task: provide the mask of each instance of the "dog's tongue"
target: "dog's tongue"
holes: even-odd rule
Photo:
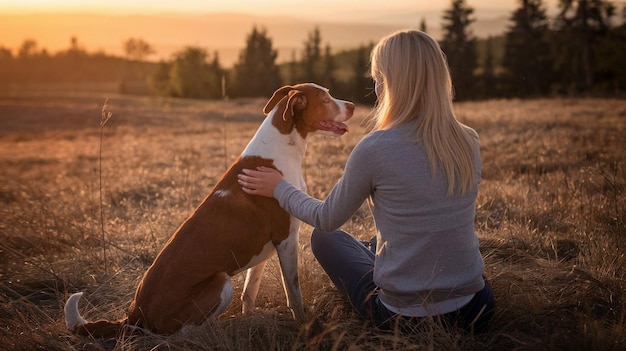
[[[349,129],[347,125],[343,123],[339,122],[331,121],[325,120],[327,121],[323,121],[319,122],[319,129],[333,132],[333,133],[342,135],[349,131]]]

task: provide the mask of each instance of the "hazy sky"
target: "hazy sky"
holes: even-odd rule
[[[282,59],[288,58],[288,52],[301,45],[308,32],[316,25],[322,25],[324,41],[336,49],[377,41],[382,35],[401,28],[416,27],[420,20],[426,20],[429,33],[436,36],[440,26],[442,12],[451,6],[451,0],[204,0],[0,0],[0,47],[16,49],[27,39],[33,39],[43,48],[53,53],[67,48],[71,38],[77,38],[81,46],[89,52],[98,51],[121,55],[123,41],[132,37],[138,37],[148,41],[157,51],[152,59],[167,58],[186,45],[195,45],[220,51],[220,58],[227,65],[236,60],[248,32],[253,25],[267,26]],[[512,11],[518,7],[521,0],[467,0],[467,4],[475,10],[473,30],[476,35],[497,35],[503,32]],[[233,16],[228,16],[223,13],[235,13],[252,15],[254,23],[233,22]],[[289,23],[301,21],[304,25],[299,28],[281,27],[281,19],[275,16],[290,17]],[[549,12],[553,12],[559,0],[543,0]],[[221,19],[209,18],[205,16],[172,16],[172,14],[193,15],[218,14]],[[214,31],[210,29],[214,22],[220,22],[220,30]],[[99,15],[122,15],[113,18]],[[349,28],[341,25],[356,25]]]
[[[450,6],[450,1],[440,0],[436,1],[412,0],[0,0],[0,12],[46,12],[50,11],[71,12],[127,13],[137,14],[144,13],[174,12],[193,13],[220,12],[243,12],[261,15],[292,15],[306,17],[323,16],[328,19],[339,20],[343,18],[347,21],[365,18],[371,18],[378,14],[383,15],[391,13],[398,13],[405,9],[428,11],[433,10],[441,10]],[[468,0],[468,4],[477,10],[476,16],[480,16],[481,12],[488,13],[492,10],[510,10],[518,6],[519,0]],[[554,6],[558,0],[547,0],[543,2],[549,7]]]

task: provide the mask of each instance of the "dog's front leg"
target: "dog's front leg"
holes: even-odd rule
[[[255,306],[255,302],[259,289],[262,278],[263,271],[266,264],[268,260],[265,260],[247,270],[242,294],[241,298],[242,302],[242,313],[249,313],[254,311]]]
[[[304,321],[304,310],[298,277],[298,230],[296,225],[295,233],[293,228],[288,238],[276,246],[282,274],[281,276],[287,299],[287,304],[291,309],[294,316],[297,320]]]

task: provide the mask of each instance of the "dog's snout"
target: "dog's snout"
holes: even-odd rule
[[[355,107],[354,103],[350,102],[345,102],[345,106],[347,111],[349,115],[352,115],[355,109]]]

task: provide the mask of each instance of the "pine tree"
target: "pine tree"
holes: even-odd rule
[[[210,64],[209,68],[212,74],[214,81],[212,85],[219,88],[212,92],[211,97],[218,98],[224,98],[223,94],[226,92],[221,90],[223,90],[222,83],[226,84],[226,72],[221,66],[219,58],[219,51],[214,51],[213,59]]]
[[[324,63],[323,68],[322,78],[320,83],[325,87],[332,91],[334,91],[337,87],[337,82],[335,76],[336,65],[335,62],[334,57],[332,54],[330,45],[326,45],[324,52],[323,63]]]
[[[239,97],[269,97],[282,83],[278,66],[276,64],[277,52],[272,46],[272,40],[268,37],[265,29],[258,29],[254,26],[252,31],[248,36],[246,40],[246,47],[240,54],[239,60],[234,67],[235,73],[235,77],[234,86],[232,90],[232,95]]]
[[[419,25],[419,30],[426,33],[427,31],[427,24],[425,18],[422,18]]]
[[[610,20],[615,14],[615,6],[608,1],[600,0],[559,0],[560,12],[556,19],[558,34],[558,51],[556,55],[556,64],[559,69],[561,83],[567,91],[577,93],[586,91],[590,92],[593,88],[595,79],[594,74],[596,67],[596,52],[598,41],[607,34],[610,28]]]
[[[488,98],[496,96],[498,92],[497,82],[497,78],[495,72],[495,67],[493,51],[493,39],[491,36],[487,38],[485,46],[485,60],[482,66],[481,80],[482,86],[481,92],[482,98]]]
[[[316,27],[313,31],[309,33],[307,41],[306,41],[302,60],[304,76],[302,80],[309,82],[319,82],[321,78],[320,68],[321,64],[321,44],[322,40],[319,28]]]
[[[597,73],[602,82],[596,82],[601,84],[600,88],[605,92],[618,94],[626,92],[626,59],[626,4],[622,9],[622,14],[621,25],[610,29],[606,36],[603,37],[598,44],[597,52]]]
[[[553,76],[552,69],[553,65],[549,37],[550,32],[546,13],[541,0],[519,0],[520,7],[514,11],[510,19],[512,23],[505,35],[505,50],[502,64],[505,71],[504,77],[508,94],[523,97],[546,95],[550,93]]]
[[[443,20],[443,25],[444,37],[440,44],[443,51],[446,55],[455,91],[455,98],[459,100],[468,99],[474,97],[476,89],[474,72],[477,67],[477,59],[476,40],[468,27],[475,21],[471,16],[474,10],[466,4],[465,0],[453,0],[450,9],[444,11]]]
[[[374,91],[374,84],[369,72],[369,53],[374,45],[372,45],[368,48],[362,45],[358,49],[356,59],[353,67],[354,79],[353,97],[352,99],[354,102],[366,104],[374,104],[376,100],[376,95]]]
[[[296,51],[294,49],[292,52],[292,57],[288,67],[289,77],[289,84],[295,84],[300,79],[299,66],[296,55]]]

